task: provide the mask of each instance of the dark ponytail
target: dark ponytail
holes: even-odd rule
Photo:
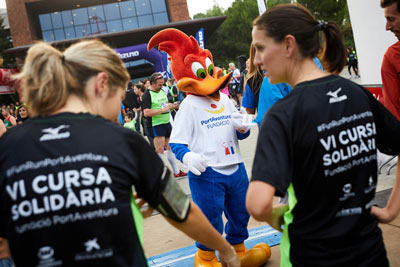
[[[332,22],[328,22],[326,28],[322,29],[324,40],[324,47],[321,54],[321,60],[323,64],[325,70],[334,73],[340,73],[342,70],[346,62],[346,53],[345,48],[343,42],[343,36],[338,26]]]
[[[325,70],[334,73],[339,73],[342,69],[345,63],[346,55],[341,32],[336,24],[332,22],[321,22],[316,21],[311,12],[301,5],[297,4],[282,4],[269,9],[252,23],[254,26],[265,31],[266,35],[272,38],[277,42],[282,42],[287,35],[293,35],[298,45],[301,56],[306,58],[313,58],[319,55]],[[324,41],[324,46],[321,50],[321,43],[319,33],[320,29],[323,33]]]

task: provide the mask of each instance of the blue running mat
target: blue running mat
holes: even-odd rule
[[[194,245],[178,249],[155,256],[148,258],[148,263],[149,267],[187,267],[194,266],[194,254],[196,253],[197,249],[195,245]],[[271,247],[280,244],[282,234],[274,229],[268,225],[262,227],[256,228],[249,230],[249,238],[245,242],[245,247],[250,248],[257,244],[262,242],[266,243]]]

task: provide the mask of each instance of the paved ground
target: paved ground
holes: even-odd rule
[[[176,230],[165,221],[161,215],[155,215],[145,220],[144,227],[144,247],[147,257],[149,257],[187,246],[193,245],[193,241],[180,232]],[[380,225],[382,230],[389,259],[392,266],[400,266],[400,248],[399,244],[400,236],[400,217],[393,222],[387,225]],[[250,177],[258,133],[257,127],[253,127],[250,136],[246,139],[240,142],[240,147],[242,155],[247,171]],[[392,170],[390,174],[386,174],[386,166],[379,176],[377,192],[381,192],[379,199],[380,203],[384,202],[390,192],[388,189],[393,187],[395,176],[395,169]],[[270,261],[265,265],[269,267],[279,266],[280,260],[280,255],[279,246],[272,247],[272,255]],[[189,196],[190,192],[188,185],[187,178],[185,177],[177,181]],[[265,223],[260,223],[250,218],[249,229],[251,229],[265,225]],[[348,78],[347,70],[342,75]],[[359,82],[361,79],[355,79],[354,82]]]

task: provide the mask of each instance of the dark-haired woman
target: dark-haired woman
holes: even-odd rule
[[[255,64],[263,67],[271,83],[288,82],[293,89],[291,93],[271,107],[262,122],[246,204],[249,212],[257,220],[266,221],[276,229],[280,229],[283,223],[283,236],[281,244],[281,266],[388,266],[385,248],[378,222],[387,219],[380,209],[371,209],[377,182],[376,148],[393,155],[400,153],[400,126],[396,119],[364,88],[348,80],[330,73],[339,73],[344,65],[346,56],[341,33],[336,24],[330,22],[316,21],[309,11],[300,5],[287,4],[273,7],[254,21],[252,36],[256,49]],[[322,59],[326,72],[322,72],[312,60],[320,51],[320,33],[324,40]],[[282,197],[289,192],[289,206],[271,207],[274,195]],[[399,212],[399,181],[395,186],[394,206],[392,216]]]
[[[17,112],[17,123],[20,124],[21,124],[29,118],[27,106],[25,105],[21,105],[23,106],[18,107]]]

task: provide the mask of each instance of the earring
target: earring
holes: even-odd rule
[[[104,95],[104,93],[102,93],[101,92],[100,97],[103,97]]]

